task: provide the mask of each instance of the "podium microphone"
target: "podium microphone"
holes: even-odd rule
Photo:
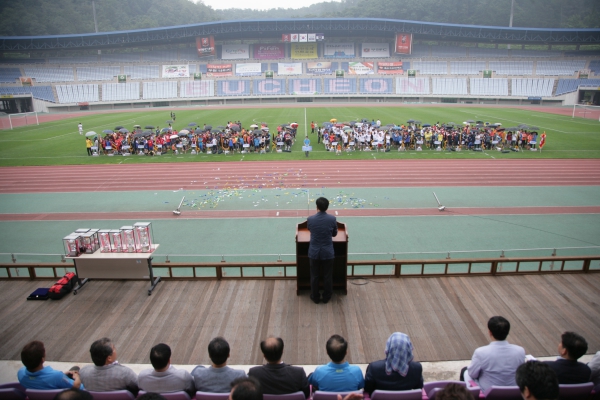
[[[181,201],[177,209],[173,211],[173,214],[176,215],[180,215],[181,213],[180,209],[185,198],[185,196],[184,196]]]
[[[436,194],[434,193],[436,192],[432,192],[438,204],[438,209],[440,212],[445,210],[445,206],[442,205],[439,200]]]

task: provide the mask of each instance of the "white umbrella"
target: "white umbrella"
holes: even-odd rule
[[[172,135],[171,134],[170,139],[177,139],[178,137],[178,135]]]
[[[179,133],[188,134],[189,134],[189,130],[185,129],[181,130],[180,129]]]
[[[92,136],[96,136],[97,134],[97,133],[93,131],[90,131],[86,133],[85,136],[87,137]]]
[[[250,125],[250,128],[258,128],[258,125],[254,124]]]

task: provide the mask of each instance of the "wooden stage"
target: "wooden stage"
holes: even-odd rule
[[[231,345],[230,364],[250,365],[263,363],[259,342],[268,335],[281,336],[285,341],[284,362],[311,366],[329,361],[325,351],[325,341],[335,332],[349,340],[349,362],[366,363],[383,358],[386,338],[394,331],[403,331],[412,338],[416,361],[468,360],[475,348],[488,343],[486,323],[490,316],[503,315],[512,325],[509,341],[523,346],[528,354],[539,356],[556,355],[561,332],[568,330],[578,332],[589,341],[589,354],[600,350],[600,273],[581,274],[423,278],[380,278],[348,281],[348,296],[336,294],[328,305],[311,303],[307,292],[297,297],[295,280],[162,281],[151,296],[147,295],[148,281],[91,281],[75,296],[71,294],[58,301],[26,301],[27,295],[38,287],[49,287],[53,281],[0,280],[0,360],[20,360],[21,347],[30,340],[42,340],[46,346],[48,360],[90,362],[89,347],[93,340],[106,336],[112,338],[116,344],[119,362],[148,364],[150,347],[160,342],[168,343],[173,351],[173,364],[208,364],[207,343],[215,336],[224,336]]]

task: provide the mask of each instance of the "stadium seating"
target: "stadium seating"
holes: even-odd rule
[[[3,83],[15,83],[21,76],[21,72],[19,68],[0,68],[0,82]]]
[[[589,68],[594,74],[599,75],[600,73],[600,60],[591,60],[589,66]]]
[[[466,79],[462,78],[432,78],[432,94],[437,95],[468,95],[467,87],[467,83]]]
[[[512,96],[541,97],[551,97],[555,80],[553,79],[511,79],[512,91]]]
[[[141,53],[143,61],[148,61],[155,62],[153,61],[168,62],[177,61],[178,59],[177,49],[171,49],[169,50],[157,50]]]
[[[35,78],[37,82],[70,82],[74,81],[74,77],[73,68],[45,68],[25,67],[24,70],[25,76]]]
[[[55,97],[51,86],[34,86],[30,87],[0,87],[0,95],[16,95],[31,94],[34,98],[51,102],[55,103],[57,102]]]
[[[569,61],[538,61],[536,68],[536,75],[552,75],[556,76],[561,75],[572,75],[576,72],[580,70],[585,69],[586,61],[571,60]]]
[[[47,59],[49,64],[75,64],[98,63],[98,56],[95,55],[91,56],[79,56],[69,57],[51,58]]]
[[[136,66],[124,66],[124,74],[130,76],[131,79],[159,79],[159,65],[138,65]]]
[[[139,82],[129,82],[127,83],[108,83],[102,85],[102,101],[117,101],[136,100],[140,100],[140,86]]]
[[[56,85],[56,90],[59,103],[67,103],[90,102],[99,102],[98,85],[94,84],[79,84],[77,85]]]
[[[116,66],[105,67],[79,67],[76,69],[77,73],[77,77],[78,81],[103,81],[112,80],[120,74],[121,67]]]
[[[194,61],[198,62],[198,53],[196,48],[194,47],[190,47],[188,48],[184,48],[179,50],[179,60],[183,61],[184,60]]]
[[[484,48],[472,47],[468,50],[469,57],[482,58],[501,58],[508,57],[508,50],[506,49]]]
[[[126,63],[141,62],[141,53],[113,53],[111,54],[101,54],[101,61],[107,63]]]
[[[493,71],[498,75],[533,75],[533,61],[489,61],[489,69]]]
[[[396,94],[417,95],[427,95],[431,94],[430,86],[429,82],[429,78],[396,78]]]
[[[547,57],[545,58],[554,57],[561,57],[563,53],[559,51],[541,50],[534,50],[518,49],[514,49],[516,50],[511,50],[511,54],[513,57],[522,58]]]
[[[420,74],[427,75],[448,75],[448,63],[445,61],[442,62],[438,61],[413,61],[411,69],[418,70]]]
[[[470,94],[478,96],[508,96],[508,79],[504,78],[495,79],[483,78],[470,78]]]
[[[575,91],[580,86],[600,86],[600,79],[559,79],[555,95],[556,96]]]
[[[155,81],[151,82],[143,82],[143,99],[162,99],[177,98],[177,81]]]
[[[477,75],[482,71],[486,69],[486,62],[482,61],[451,61],[450,66],[451,74],[456,75]]]

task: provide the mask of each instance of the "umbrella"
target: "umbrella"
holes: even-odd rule
[[[258,125],[254,124],[250,125],[250,128],[258,128]]]
[[[364,123],[368,123],[369,122],[368,119],[363,118],[362,120],[361,118],[361,122]]]
[[[194,122],[191,122],[187,125],[191,127],[193,126],[197,126],[198,124]]]
[[[177,139],[178,137],[178,135],[172,135],[171,134],[170,139]]]
[[[340,123],[339,124],[335,124],[336,127],[340,127],[338,128],[344,127],[344,124]]]
[[[133,134],[132,137],[137,138],[144,136],[144,133],[140,132]]]
[[[123,126],[117,126],[113,129],[116,130],[118,130],[123,128]]]
[[[221,125],[219,126],[217,126],[216,129],[224,129],[225,127]]]
[[[262,131],[258,129],[254,130],[252,133],[255,135],[261,135],[262,133]]]
[[[477,124],[483,124],[483,121],[477,120],[479,121],[476,121]]]
[[[495,124],[493,125],[500,126],[503,124],[498,122],[497,123],[493,123]]]
[[[457,124],[453,122],[452,122],[447,122],[446,125],[452,125],[453,126]]]
[[[169,120],[165,121],[165,123],[170,124],[174,122],[173,120]]]
[[[463,122],[464,125],[468,125],[470,123],[466,121]]]
[[[532,131],[536,131],[540,129],[539,127],[535,126],[529,126],[529,130]]]
[[[111,130],[106,129],[106,130],[101,131],[104,133],[105,133],[109,134],[114,132]]]
[[[333,118],[329,120],[331,121],[329,122],[333,123],[337,122],[337,119]]]
[[[170,131],[172,130],[169,128],[162,128],[160,132],[163,133]]]
[[[472,120],[468,120],[465,122],[469,123],[473,123],[476,121]]]
[[[231,128],[231,130],[238,132],[241,130],[239,126],[237,125],[233,125]],[[267,129],[268,131],[268,128]]]
[[[424,127],[429,127],[432,125],[427,123],[422,125]]]
[[[119,131],[122,133],[128,133],[129,131],[129,130],[125,128],[121,128]]]
[[[185,134],[183,135],[188,134],[189,134],[189,130],[185,129],[183,129],[178,132],[181,134]]]
[[[386,127],[395,127],[395,124],[387,124]]]
[[[156,127],[152,126],[148,126],[150,125],[146,126],[145,125],[145,129],[153,129]]]
[[[261,122],[261,126],[267,127],[269,125],[265,122]]]
[[[415,121],[416,120],[410,119],[406,122],[409,123],[414,123]]]
[[[212,130],[212,126],[210,125],[206,125],[205,128],[207,130]]]
[[[151,131],[144,131],[143,134],[144,136],[148,135],[152,135],[154,133]]]
[[[351,121],[348,123],[352,126],[355,125],[357,121]]]
[[[345,127],[343,130],[347,132],[350,131],[352,131],[352,128],[348,127]]]
[[[85,136],[88,137],[97,135],[97,133],[93,131],[90,131],[86,133]]]
[[[135,125],[132,127],[137,128],[141,128],[141,126],[139,125]]]
[[[324,122],[322,124],[323,127],[328,127],[332,126],[332,123],[328,121]]]
[[[298,128],[298,123],[294,122],[290,124],[291,127],[295,129]]]

